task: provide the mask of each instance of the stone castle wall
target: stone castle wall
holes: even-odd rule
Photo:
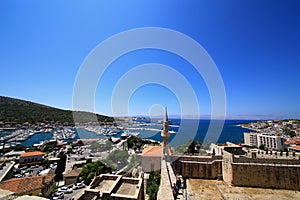
[[[174,157],[172,158],[176,161],[173,161],[173,166],[176,173],[181,175],[184,177],[193,178],[216,179],[218,174],[222,173],[222,161],[220,156],[216,157],[208,156],[197,157],[196,155],[195,157],[189,156],[184,156],[182,157]]]
[[[300,167],[283,166],[279,167],[278,166],[260,165],[250,165],[232,164],[233,179],[232,180],[233,185],[242,186],[262,187],[273,188],[289,189],[300,190]]]
[[[186,178],[194,178],[213,179],[217,178],[218,174],[223,174],[223,179],[226,183],[238,186],[263,187],[268,188],[291,189],[296,190],[300,190],[300,159],[285,159],[251,158],[243,156],[237,156],[223,150],[223,156],[213,156],[197,157],[185,156],[179,157],[173,156],[173,166],[176,173],[181,175]]]
[[[276,188],[287,189],[300,190],[300,160],[295,159],[291,160],[283,159],[253,159],[245,157],[238,157],[231,154],[227,152],[224,152],[223,157],[222,169],[223,173],[223,178],[225,182],[238,186],[264,187],[269,188]]]

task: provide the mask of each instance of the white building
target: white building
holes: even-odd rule
[[[257,137],[257,133],[253,132],[245,132],[244,135],[244,143],[245,145],[258,147]]]
[[[249,146],[260,147],[261,145],[265,145],[264,146],[271,150],[282,150],[283,146],[284,139],[280,136],[276,135],[271,135],[259,133],[249,132],[251,133],[244,133],[244,144]]]
[[[257,139],[257,144],[259,148],[262,144],[263,145],[268,148],[274,150],[282,150],[283,142],[284,142],[281,136],[275,135],[271,135],[257,134],[258,138]]]

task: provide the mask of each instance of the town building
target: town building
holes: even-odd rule
[[[142,153],[142,168],[144,172],[148,173],[152,171],[159,171],[161,168],[161,162],[162,156],[165,150],[167,150],[169,154],[170,153],[170,149],[168,147],[168,141],[170,136],[170,132],[168,130],[168,119],[167,108],[165,108],[165,112],[163,125],[163,129],[161,132],[161,136],[163,140],[162,144],[159,146],[151,146],[145,147]]]
[[[52,176],[38,176],[30,177],[18,178],[14,178],[1,182],[0,183],[0,189],[7,190],[11,191],[17,195],[27,195],[25,194],[40,196],[41,194],[44,196],[48,196],[52,191],[52,187],[54,184],[54,175],[50,175]]]
[[[152,171],[159,171],[161,167],[161,160],[163,151],[163,147],[161,146],[148,146],[150,147],[145,147],[142,153],[142,167],[143,171],[148,173]]]
[[[84,190],[84,192],[78,195],[74,196],[74,200],[106,199],[123,200],[144,200],[143,185],[143,178],[135,178],[123,177],[120,175],[101,174],[100,176],[95,177],[87,189]]]
[[[20,155],[26,152],[24,151],[11,151],[6,153],[5,152],[4,157],[8,158],[12,158],[19,159]]]
[[[39,151],[36,151],[32,152],[26,152],[21,154],[20,156],[19,163],[19,167],[21,166],[32,165],[41,164],[44,154],[44,153]]]
[[[259,148],[259,147],[263,145],[265,147],[266,147],[271,150],[275,150],[279,151],[283,149],[284,138],[283,138],[280,136],[275,134],[271,134],[259,133],[250,132],[248,133],[244,133],[244,144],[248,146],[251,146]]]
[[[293,145],[288,147],[288,151],[296,152],[300,152],[300,145]]]
[[[299,136],[300,136],[300,128],[297,128],[295,131],[296,135]]]
[[[257,134],[258,138],[257,139],[257,144],[259,148],[262,144],[263,145],[271,150],[281,150],[283,149],[282,145],[283,146],[284,141],[282,137],[277,135],[271,135],[261,134]]]
[[[80,167],[79,169],[75,168],[77,169],[68,170],[64,175],[65,185],[70,185],[75,183],[79,180],[79,176],[82,170]]]
[[[257,133],[253,132],[245,132],[244,135],[244,144],[248,146],[258,147],[256,146],[258,146],[257,137]]]

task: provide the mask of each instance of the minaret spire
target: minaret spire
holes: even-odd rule
[[[167,111],[167,107],[165,107],[165,113],[164,122],[168,122],[168,116]]]
[[[165,113],[163,125],[163,131],[162,129],[161,134],[163,140],[163,144],[165,147],[168,143],[168,141],[170,134],[168,130],[168,121],[167,106],[165,109]]]

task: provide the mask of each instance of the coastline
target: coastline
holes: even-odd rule
[[[171,134],[170,138],[170,142],[175,146],[181,145],[184,141],[185,142],[189,141],[188,137],[189,138],[203,141],[206,136],[207,131],[210,124],[208,120],[200,120],[198,128],[197,133],[193,133],[189,131],[189,126],[198,121],[189,120],[186,128],[184,133],[180,131],[180,125],[169,125],[169,131],[173,131],[179,134]],[[217,143],[224,143],[228,141],[235,143],[239,143],[243,140],[243,136],[244,132],[251,131],[256,131],[255,129],[249,128],[243,124],[243,122],[247,123],[247,121],[241,120],[229,120],[224,122],[225,123]],[[133,124],[132,126],[126,127],[121,127],[125,130],[126,129],[130,131],[130,132],[137,131],[137,128],[140,134],[140,138],[144,139],[148,139],[156,141],[161,142],[161,135],[160,130],[158,126],[137,126],[137,124]],[[73,140],[77,140],[80,139],[86,141],[94,141],[99,139],[103,139],[111,137],[121,138],[121,132],[115,135],[109,136],[102,135],[92,131],[87,130],[83,127],[75,130],[76,136]],[[41,138],[34,138],[40,136],[36,134],[36,136],[28,139],[25,143],[29,146],[44,140],[47,139],[42,133]],[[180,119],[172,119],[171,122],[180,124]],[[66,140],[66,142],[70,142],[71,140]],[[52,134],[47,134],[48,137]],[[36,141],[32,141],[33,138]]]

